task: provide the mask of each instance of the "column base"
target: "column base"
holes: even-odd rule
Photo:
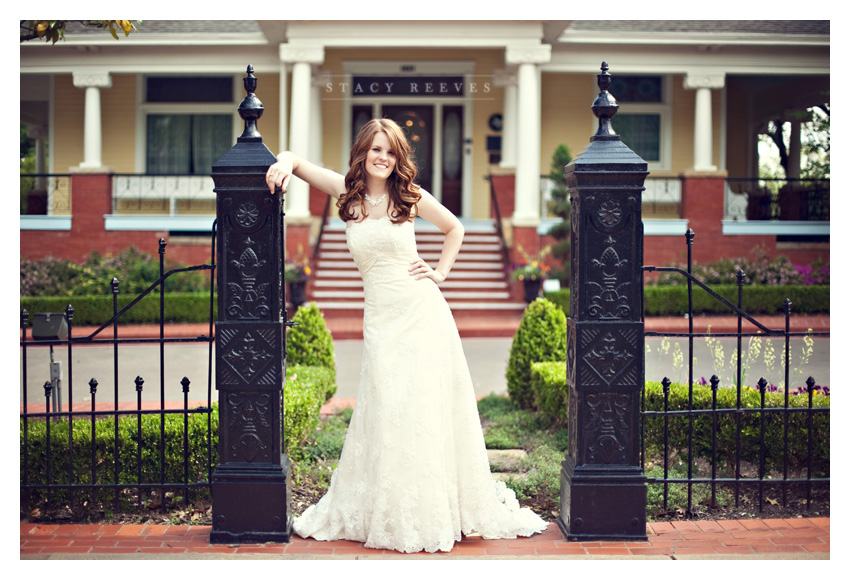
[[[210,544],[241,543],[290,542],[292,526],[290,462],[286,456],[281,455],[281,465],[255,465],[243,463],[219,465],[212,476],[213,524],[210,539]]]
[[[565,539],[579,541],[647,541],[646,528],[646,478],[638,467],[610,468],[604,466],[586,470],[573,469],[569,461],[562,462],[561,477],[560,510],[557,523]]]

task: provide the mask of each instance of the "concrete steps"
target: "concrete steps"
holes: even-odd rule
[[[463,243],[449,278],[439,287],[456,317],[500,315],[519,318],[526,307],[525,303],[513,299],[498,235],[492,222],[486,221],[464,226],[466,231]],[[331,220],[326,227],[319,244],[319,252],[311,287],[311,299],[315,301],[326,317],[344,317],[362,315],[364,295],[362,282],[355,264],[348,251],[345,239],[345,224],[340,220]],[[430,224],[421,220],[416,221],[416,239],[419,255],[431,265],[436,267],[442,247],[444,235]]]

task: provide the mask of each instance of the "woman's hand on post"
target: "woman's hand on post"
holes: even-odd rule
[[[293,156],[287,152],[278,155],[278,161],[270,166],[267,172],[266,181],[272,195],[274,194],[276,187],[280,187],[284,191],[286,191],[293,172]]]
[[[416,280],[425,278],[429,278],[437,284],[441,284],[446,278],[446,276],[437,270],[435,270],[428,265],[423,259],[419,258],[411,263],[409,270],[410,275],[415,277]]]

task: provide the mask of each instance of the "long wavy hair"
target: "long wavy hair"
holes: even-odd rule
[[[410,220],[417,215],[417,203],[421,198],[418,185],[414,183],[417,172],[408,141],[401,128],[389,118],[371,119],[362,127],[350,152],[349,170],[345,177],[346,192],[338,197],[336,205],[339,209],[340,218],[344,221],[356,219],[355,207],[360,207],[361,219],[365,218],[366,174],[365,161],[375,135],[379,132],[384,132],[390,143],[391,151],[395,154],[396,162],[393,172],[387,179],[387,192],[393,209],[390,218],[396,225]]]

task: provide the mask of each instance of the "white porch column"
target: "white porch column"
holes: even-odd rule
[[[687,74],[684,81],[684,89],[696,90],[695,101],[694,150],[694,171],[717,171],[717,166],[712,163],[713,142],[712,131],[712,108],[711,89],[723,89],[725,82],[725,74]]]
[[[102,142],[101,109],[100,88],[111,88],[111,76],[107,73],[73,73],[73,82],[75,87],[85,89],[84,129],[84,159],[79,166],[85,168],[95,168],[102,167]]]
[[[300,46],[280,45],[280,61],[292,63],[292,78],[290,120],[289,127],[289,149],[296,154],[309,159],[312,151],[310,144],[313,96],[312,77],[312,64],[321,64],[324,60],[324,49],[320,46]],[[286,213],[288,218],[306,218],[310,216],[309,207],[309,185],[300,179],[292,179],[286,197]]]
[[[541,104],[540,73],[538,64],[548,62],[551,57],[551,47],[546,44],[526,47],[508,47],[506,51],[506,64],[518,64],[517,81],[517,140],[515,206],[512,222],[514,227],[536,227],[540,221],[540,148]]]
[[[289,141],[289,120],[288,115],[289,111],[288,94],[288,81],[289,67],[285,62],[280,62],[280,69],[279,92],[279,146],[280,150],[278,153],[289,149],[288,145]]]
[[[500,168],[516,168],[517,128],[517,76],[516,71],[503,69],[495,72],[494,85],[504,89],[504,100],[502,118],[502,131]]]

